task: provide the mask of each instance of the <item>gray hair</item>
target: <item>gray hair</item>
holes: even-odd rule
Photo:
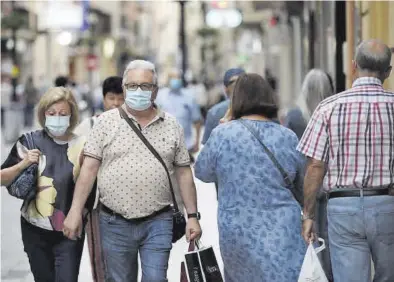
[[[152,72],[153,74],[153,81],[156,85],[158,81],[158,78],[155,67],[153,63],[145,60],[132,60],[127,66],[124,72],[123,77],[122,85],[124,85],[126,81],[128,71],[131,70],[135,69],[142,70],[147,70]]]
[[[371,39],[362,42],[357,48],[355,56],[355,61],[360,71],[364,71],[371,72],[379,74],[383,74],[388,71],[390,65],[392,53],[389,47],[380,41],[375,39]]]
[[[329,78],[327,74],[323,71],[319,69],[311,69],[307,74],[304,79],[302,86],[300,95],[298,101],[298,105],[302,113],[305,120],[308,121],[319,103],[333,94],[333,87]]]

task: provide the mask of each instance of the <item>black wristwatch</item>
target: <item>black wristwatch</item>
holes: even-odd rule
[[[201,218],[201,216],[199,212],[195,213],[188,214],[188,218],[190,219],[191,218],[197,218],[197,220],[200,220]]]

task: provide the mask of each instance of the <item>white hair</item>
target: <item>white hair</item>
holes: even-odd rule
[[[297,102],[298,106],[302,113],[305,120],[308,121],[319,103],[333,94],[333,87],[330,80],[328,76],[324,71],[317,69],[311,69],[307,74],[304,79],[302,86],[300,95]]]
[[[137,69],[140,70],[147,70],[152,72],[153,74],[153,81],[156,85],[158,80],[158,79],[155,67],[153,63],[145,60],[132,60],[127,66],[124,72],[123,77],[122,85],[125,85],[127,74],[129,70]]]

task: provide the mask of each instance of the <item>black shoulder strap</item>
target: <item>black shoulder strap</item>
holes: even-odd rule
[[[281,165],[279,163],[273,154],[268,148],[260,139],[252,128],[248,125],[241,119],[239,119],[239,120],[244,127],[257,139],[262,146],[264,150],[268,156],[280,172],[282,175],[284,179],[286,185],[293,194],[296,199],[298,198],[294,195],[293,187],[294,188],[293,182],[290,179],[288,175]]]
[[[170,174],[166,165],[164,161],[159,154],[145,137],[142,133],[138,128],[131,120],[127,115],[125,111],[120,107],[118,109],[122,118],[126,121],[133,130],[145,145],[158,160],[162,165],[165,170],[168,177],[171,194],[172,195],[173,205],[175,212],[179,212],[179,210],[176,199],[172,183]]]

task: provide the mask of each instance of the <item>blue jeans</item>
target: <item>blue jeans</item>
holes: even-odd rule
[[[168,262],[172,245],[172,211],[162,213],[148,220],[138,222],[131,220],[127,220],[119,216],[109,214],[101,210],[100,213],[100,231],[107,282],[137,282],[138,274],[138,253],[140,253],[142,273],[142,282],[167,282],[167,276]]]
[[[374,282],[390,282],[394,281],[394,196],[370,196],[368,197],[354,197],[334,198],[329,200],[328,207],[328,231],[330,247],[332,268],[335,282],[367,282],[371,281],[371,257],[373,261],[375,269]]]

